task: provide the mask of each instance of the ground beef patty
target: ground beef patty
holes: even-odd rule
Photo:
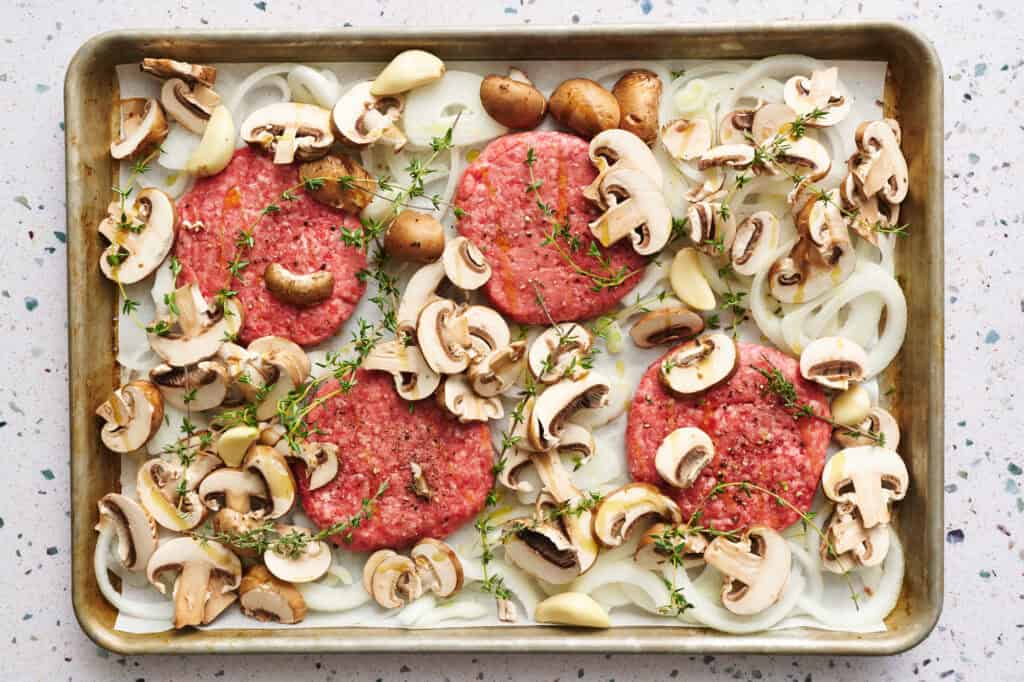
[[[587,227],[601,212],[583,197],[582,191],[597,175],[589,159],[587,142],[572,135],[556,132],[531,132],[506,136],[491,142],[463,174],[454,202],[464,213],[457,223],[458,232],[471,240],[484,252],[494,272],[484,289],[494,306],[509,318],[521,323],[539,324],[549,322],[538,302],[531,282],[535,282],[552,317],[557,321],[588,319],[608,311],[637,284],[639,272],[619,286],[597,292],[592,279],[575,271],[559,254],[554,245],[541,245],[551,231],[551,220],[568,225],[569,238],[560,237],[556,243],[581,268],[604,276],[625,267],[629,271],[643,268],[646,260],[634,252],[627,238],[603,251],[605,263],[587,254],[592,244],[597,244]],[[544,216],[533,193],[527,191],[531,176],[525,161],[531,148],[535,157],[533,169],[543,201],[556,212],[552,219]]]
[[[363,499],[372,496],[383,480],[390,485],[375,507],[372,517],[354,532],[352,543],[342,545],[358,551],[406,547],[425,537],[444,538],[482,510],[493,479],[493,452],[487,424],[462,424],[446,415],[432,400],[417,402],[413,408],[395,392],[391,375],[360,370],[356,385],[350,392],[331,399],[310,414],[309,428],[321,430],[311,438],[339,445],[339,474],[329,485],[309,492],[301,463],[296,472],[305,513],[322,528],[358,514]],[[412,462],[418,463],[432,496],[428,501],[412,492]],[[325,384],[319,395],[335,390],[336,384]]]
[[[236,290],[246,316],[239,336],[243,344],[266,335],[284,336],[303,346],[314,345],[332,336],[352,312],[366,288],[355,276],[367,264],[362,251],[341,245],[339,237],[341,226],[352,228],[359,224],[353,216],[321,205],[297,190],[293,201],[282,201],[279,196],[299,182],[296,166],[274,165],[269,158],[246,148],[236,152],[228,168],[213,177],[201,179],[178,201],[179,222],[174,253],[183,265],[179,285],[197,281],[204,295],[209,299],[222,289]],[[314,306],[301,307],[282,302],[269,293],[263,281],[263,270],[273,261],[300,275],[326,269],[335,276],[332,297]],[[273,203],[281,210],[266,214],[254,231],[252,248],[238,247],[239,233],[255,224],[262,210]],[[234,280],[227,268],[236,256],[248,264]]]
[[[776,366],[796,388],[801,403],[810,403],[818,415],[830,415],[822,389],[800,377],[797,361],[776,350],[753,344],[740,343],[739,367],[731,379],[698,397],[684,399],[674,396],[661,384],[659,373],[663,358],[652,364],[642,378],[632,403],[626,437],[630,469],[633,479],[658,485],[679,503],[685,519],[695,512],[711,489],[719,482],[748,481],[776,492],[805,512],[810,508],[820,478],[831,433],[830,425],[810,417],[794,421],[791,412],[782,407],[774,394],[765,391],[766,379],[753,368]],[[781,529],[798,520],[799,516],[766,494],[730,488],[706,503],[701,523],[724,531],[759,524]],[[666,435],[680,427],[696,427],[705,431],[715,444],[716,454],[689,489],[678,490],[664,484],[655,469],[655,454]]]

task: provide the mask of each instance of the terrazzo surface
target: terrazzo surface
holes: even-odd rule
[[[0,445],[7,488],[0,496],[0,552],[6,569],[0,573],[0,678],[7,680],[361,679],[698,680],[1024,680],[1024,525],[1024,450],[1020,443],[1017,381],[1024,381],[1020,360],[1024,326],[1024,242],[1019,174],[1024,170],[1024,16],[1015,2],[916,2],[908,0],[746,3],[735,0],[621,0],[617,2],[506,0],[502,2],[378,1],[315,3],[310,0],[230,0],[207,4],[185,0],[91,0],[87,2],[5,2],[0,9],[0,207],[6,244],[0,250],[0,344],[3,354],[0,382]],[[754,21],[833,18],[896,18],[927,34],[937,45],[945,68],[946,208],[946,598],[941,621],[930,638],[910,652],[890,658],[574,655],[543,656],[393,655],[238,657],[121,657],[99,649],[80,631],[70,607],[64,192],[62,79],[70,56],[88,36],[116,26],[293,28],[335,26],[477,24]]]

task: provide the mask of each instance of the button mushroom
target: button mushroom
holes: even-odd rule
[[[596,442],[590,430],[578,424],[569,422],[564,425],[556,450],[558,454],[568,456],[573,460],[574,470],[579,468],[590,460],[596,453]]]
[[[730,252],[734,240],[736,228],[731,215],[724,213],[720,204],[708,202],[699,202],[691,205],[688,210],[687,215],[689,227],[689,236],[696,249],[712,257],[718,257]]]
[[[784,86],[784,98],[787,105],[799,115],[806,115],[816,111],[823,112],[821,116],[807,117],[806,124],[811,126],[824,127],[835,125],[842,121],[850,111],[850,101],[838,87],[838,69],[833,67],[827,69],[814,71],[810,78],[798,75],[791,77]]]
[[[289,447],[286,440],[283,439],[279,442],[284,444],[284,456],[302,461],[305,468],[307,489],[311,491],[321,488],[335,479],[339,469],[338,446],[332,443],[322,442],[300,441],[298,453]]]
[[[584,360],[593,345],[593,336],[589,330],[576,323],[562,323],[546,329],[531,344],[528,359],[528,366],[533,377],[542,384],[553,384],[564,378],[581,378],[588,370],[584,365]]]
[[[679,526],[674,527],[664,523],[656,523],[647,530],[637,543],[637,548],[633,555],[634,561],[640,566],[649,570],[659,570],[671,554],[679,549],[685,562],[701,561],[709,543],[701,533]]]
[[[733,270],[742,275],[753,276],[765,268],[772,253],[777,250],[780,231],[779,220],[768,210],[757,212],[747,217],[737,226],[729,253]]]
[[[834,430],[833,436],[838,443],[844,447],[848,447],[879,444],[891,450],[897,450],[900,440],[900,432],[899,427],[895,419],[888,411],[876,406],[869,409],[867,416],[860,422],[854,425],[858,433],[846,430],[840,427]],[[882,438],[881,444],[875,439],[863,434],[877,434]]]
[[[730,144],[712,147],[701,154],[697,163],[698,169],[705,170],[714,167],[721,167],[737,169],[746,169],[755,161],[755,149],[747,144]]]
[[[183,532],[196,527],[201,523],[205,515],[205,508],[196,489],[200,484],[203,476],[188,477],[186,467],[158,458],[147,460],[139,469],[136,481],[137,495],[142,505],[150,515],[159,525],[172,531]]]
[[[896,452],[887,448],[874,446],[859,446],[838,451],[826,464],[822,476],[822,489],[828,498],[838,503],[850,503],[856,506],[865,528],[869,529],[881,524],[888,524],[891,518],[890,501],[904,499],[909,485],[909,476],[905,463]]]
[[[790,107],[783,103],[766,103],[753,113],[749,133],[751,137],[745,140],[763,146],[770,146],[777,141],[782,144],[777,148],[781,151],[794,141],[792,134],[792,125],[797,115]]]
[[[431,53],[421,50],[406,50],[395,56],[371,84],[370,93],[377,97],[400,94],[428,84],[441,79],[446,70],[443,61]]]
[[[496,349],[483,356],[469,367],[468,376],[475,394],[487,398],[494,397],[504,394],[513,387],[525,368],[526,348],[526,341],[519,341]]]
[[[680,300],[695,310],[706,311],[714,309],[716,305],[715,295],[703,273],[700,261],[700,255],[696,248],[686,247],[678,251],[673,259],[669,275],[670,283],[673,291]]]
[[[431,300],[441,283],[445,278],[444,264],[439,260],[420,268],[412,275],[399,303],[397,314],[397,323],[396,336],[407,342],[415,340],[417,323],[421,312]]]
[[[404,107],[404,99],[398,95],[376,96],[371,93],[372,82],[367,81],[354,86],[338,100],[331,113],[331,120],[335,131],[347,142],[353,145],[362,147],[381,141],[389,143],[395,152],[400,151],[407,141],[406,135],[395,125]]]
[[[463,582],[463,570],[460,560],[452,548],[444,542],[430,538],[424,538],[417,543],[410,552],[420,578],[422,587],[424,592],[433,592],[438,598],[448,598],[461,589]]]
[[[98,226],[98,232],[110,242],[101,254],[100,269],[107,278],[125,284],[136,283],[154,272],[165,259],[173,245],[176,216],[174,201],[163,190],[148,188],[139,192],[134,203],[122,210],[121,201],[113,202],[108,206],[108,214]]]
[[[267,289],[280,301],[297,306],[313,306],[330,298],[334,289],[334,276],[329,270],[317,270],[313,272],[302,274],[294,272],[277,262],[271,262],[264,270],[263,279]]]
[[[660,477],[668,484],[676,488],[687,488],[691,486],[703,469],[715,456],[715,446],[709,435],[700,429],[693,427],[683,427],[673,431],[663,439],[657,450],[655,459],[656,469]]]
[[[690,339],[704,330],[704,319],[687,308],[679,307],[651,311],[642,315],[630,330],[630,335],[636,346],[643,348],[651,348],[659,345],[670,344]]]
[[[799,173],[802,179],[798,186],[798,191],[801,186],[825,177],[831,169],[831,160],[827,150],[823,145],[812,138],[806,136],[789,142],[776,153],[774,163],[783,166],[791,166]]]
[[[384,248],[388,255],[402,261],[421,263],[428,263],[438,260],[445,251],[445,237],[443,225],[431,215],[410,209],[405,209],[398,214],[389,226],[384,239]]]
[[[909,175],[906,161],[900,148],[900,131],[898,123],[890,119],[862,122],[858,128],[855,136],[858,152],[851,157],[848,163],[850,171],[857,182],[863,196],[872,198],[878,193],[888,204],[899,204],[906,198],[909,185]]]
[[[474,290],[480,288],[490,279],[492,271],[490,266],[480,250],[473,242],[464,237],[457,237],[446,244],[441,257],[447,278],[456,286],[465,290]]]
[[[617,128],[620,122],[620,109],[618,101],[613,94],[591,79],[575,78],[562,82],[551,95],[549,105],[552,116],[560,123],[588,139],[605,130]]]
[[[603,181],[609,171],[620,166],[628,166],[638,169],[651,180],[654,189],[661,190],[663,183],[663,173],[661,167],[653,153],[641,138],[628,131],[619,129],[610,129],[597,134],[590,142],[588,153],[591,161],[599,173],[594,181],[583,190],[584,196],[591,201],[597,203],[603,208],[607,208],[606,198],[600,193]]]
[[[535,489],[531,482],[519,479],[525,468],[533,463],[531,453],[519,448],[512,448],[507,455],[503,466],[497,476],[498,482],[509,489],[524,493],[530,493]]]
[[[160,579],[161,573],[176,572],[173,591],[175,605],[174,627],[178,629],[188,626],[207,624],[236,598],[232,593],[239,587],[242,571],[239,559],[222,544],[212,541],[201,543],[191,537],[180,537],[162,543],[150,559],[147,566],[147,578],[162,594],[166,594],[166,587]],[[212,604],[217,604],[217,608],[211,609]]]
[[[249,353],[257,355],[265,367],[270,368],[267,384],[270,388],[264,391],[265,395],[256,407],[256,417],[260,420],[267,420],[277,414],[279,402],[304,383],[310,374],[311,368],[309,360],[302,348],[287,338],[275,336],[265,336],[252,341],[248,348]]]
[[[177,409],[203,411],[220,406],[226,398],[229,379],[227,370],[221,363],[214,361],[203,361],[194,366],[188,367],[174,367],[164,364],[157,365],[149,373],[150,379],[159,389],[165,401]]]
[[[864,197],[852,173],[848,173],[840,186],[841,208],[849,226],[854,228],[860,236],[874,245],[878,245],[879,228],[892,228],[898,225],[900,212],[900,204],[889,204],[879,193],[871,197]]]
[[[642,523],[659,521],[677,524],[681,522],[681,512],[677,504],[652,485],[640,483],[630,483],[605,496],[598,505],[593,518],[594,536],[604,547],[619,547]]]
[[[664,248],[671,233],[672,216],[661,191],[643,171],[626,165],[617,164],[603,175],[598,192],[602,202],[607,208],[599,218],[588,225],[591,232],[606,249],[628,235],[635,251],[642,255],[651,255]]]
[[[831,195],[829,201],[809,200],[797,216],[797,224],[802,236],[788,256],[783,257],[773,264],[769,273],[769,284],[772,295],[783,303],[802,303],[816,298],[846,280],[853,272],[856,266],[856,256],[841,211]]]
[[[241,127],[241,136],[246,143],[273,154],[273,163],[278,164],[289,164],[296,160],[306,161],[320,158],[327,154],[334,142],[334,137],[331,128],[331,112],[316,105],[291,102],[279,102],[260,108],[247,117]]]
[[[823,567],[832,573],[845,573],[859,566],[876,566],[881,564],[887,555],[890,543],[889,527],[882,523],[870,529],[865,528],[857,513],[856,507],[851,503],[837,504],[826,524],[825,536],[820,545],[820,554]]]
[[[748,529],[739,540],[732,540],[725,536],[720,536],[711,541],[704,553],[705,561],[724,575],[721,597],[724,608],[738,615],[752,615],[764,611],[778,600],[785,588],[791,571],[791,552],[787,541],[777,532],[771,528],[755,526]]]
[[[98,501],[99,520],[95,530],[102,532],[107,526],[111,526],[116,534],[118,542],[117,551],[120,563],[127,571],[138,572],[144,570],[150,558],[157,547],[157,529],[153,520],[145,510],[134,500],[118,493],[108,493]]]
[[[710,149],[712,140],[712,131],[710,123],[704,117],[694,119],[678,119],[670,122],[663,127],[661,135],[662,144],[673,158],[683,161],[690,161],[700,158],[702,154]]]
[[[566,422],[577,410],[598,407],[607,404],[610,385],[606,379],[595,372],[590,372],[580,379],[563,379],[542,392],[536,399],[528,421],[528,435],[531,445],[541,451],[546,451],[559,445],[560,436]]]
[[[265,550],[262,557],[269,572],[277,578],[290,583],[306,583],[314,581],[326,574],[333,560],[332,552],[328,543],[314,538],[312,533],[309,529],[293,526],[279,525],[274,527],[281,539],[276,547]]]
[[[458,306],[451,300],[439,298],[425,306],[420,314],[416,328],[417,342],[425,360],[431,369],[440,374],[459,374],[468,368],[470,358],[467,350],[470,344],[467,320],[458,317]]]
[[[225,299],[212,309],[203,297],[198,284],[194,283],[176,290],[171,294],[178,312],[166,320],[158,320],[147,329],[150,347],[170,366],[181,367],[193,365],[216,354],[226,339],[235,336],[242,324],[242,307],[233,299]]]
[[[482,422],[499,419],[504,416],[504,409],[499,397],[483,397],[476,394],[473,390],[468,379],[462,374],[446,376],[437,393],[438,404],[449,414],[458,419],[461,423]]]
[[[270,497],[263,480],[258,474],[234,468],[221,468],[212,472],[203,479],[198,488],[198,494],[204,506],[215,512],[226,508],[242,514],[247,514],[254,518],[261,518],[271,509]]]
[[[660,104],[662,91],[662,82],[658,75],[648,70],[631,70],[624,74],[613,86],[612,93],[619,105],[620,113],[619,127],[636,135],[649,146],[657,140]]]
[[[229,383],[227,395],[223,403],[228,406],[239,405],[246,402],[256,402],[269,381],[275,381],[275,368],[265,363],[258,353],[252,352],[232,342],[224,342],[217,351],[216,358],[223,364],[227,371]]]
[[[377,187],[376,179],[357,162],[346,156],[329,154],[322,158],[306,162],[299,166],[299,179],[304,184],[306,193],[319,203],[358,215],[372,200]]]
[[[533,129],[541,123],[547,111],[547,102],[542,94],[526,76],[523,72],[516,69],[510,69],[508,76],[490,74],[481,82],[479,94],[483,108],[495,121],[509,128],[521,130]]]
[[[561,528],[555,524],[546,522],[536,523],[523,519],[509,522],[507,526],[508,530],[503,537],[505,558],[530,575],[551,584],[558,585],[569,583],[581,574],[577,550]]]
[[[119,101],[120,119],[120,135],[110,146],[110,154],[115,160],[134,159],[146,156],[159,147],[167,136],[169,130],[163,110],[156,99],[132,98]]]
[[[720,122],[718,131],[719,143],[723,145],[736,144],[746,144],[753,138],[754,120],[758,109],[737,109],[726,114]]]
[[[163,399],[158,388],[148,381],[136,380],[113,392],[109,398],[96,409],[96,414],[106,421],[101,431],[101,440],[109,450],[119,453],[131,453],[142,447],[154,436],[161,426],[164,412]]]
[[[429,366],[419,348],[407,345],[399,340],[377,343],[364,360],[362,367],[369,370],[385,371],[393,376],[396,390],[403,399],[411,401],[421,400],[432,395],[440,383],[440,375]]]
[[[242,613],[261,622],[271,621],[285,624],[294,624],[302,621],[308,611],[302,594],[292,585],[275,577],[263,565],[254,565],[246,572],[241,581],[239,589],[239,601]]]
[[[852,382],[859,382],[864,378],[867,356],[864,350],[856,342],[840,337],[822,337],[810,343],[802,352],[800,358],[800,370],[803,377],[828,388],[846,390]]]
[[[266,513],[267,517],[273,519],[279,518],[290,511],[295,502],[296,492],[296,484],[291,471],[284,457],[274,448],[259,444],[251,446],[242,464],[242,470],[256,474],[261,477],[271,500],[271,507]]]
[[[387,609],[397,609],[418,598],[423,594],[423,586],[417,570],[417,564],[411,559],[388,550],[385,555],[379,552],[372,556],[364,568],[364,587],[368,584],[370,593],[378,604]],[[372,567],[370,578],[366,579],[367,571]]]
[[[660,377],[664,385],[674,393],[685,396],[701,393],[729,379],[737,366],[738,352],[735,341],[726,334],[716,333],[696,338],[674,349],[662,363],[660,370]]]

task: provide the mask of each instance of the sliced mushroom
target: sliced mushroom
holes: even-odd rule
[[[659,252],[667,243],[671,232],[672,216],[661,191],[643,171],[630,166],[617,164],[603,175],[598,192],[607,209],[599,218],[589,224],[590,232],[606,248],[629,235],[635,252],[644,256]]]
[[[584,360],[593,345],[593,335],[589,330],[577,323],[562,323],[549,328],[539,335],[531,344],[528,359],[528,366],[533,377],[542,384],[552,384],[564,378],[579,378],[586,374],[587,369],[584,365]]]
[[[373,200],[377,186],[376,179],[356,161],[346,156],[329,154],[322,158],[301,164],[299,168],[299,180],[304,183],[306,193],[319,203],[357,215]]]
[[[825,536],[820,545],[820,554],[823,567],[832,573],[845,573],[860,566],[876,566],[881,564],[887,555],[890,543],[889,527],[882,523],[870,529],[866,529],[860,519],[855,506],[849,503],[837,504],[826,524]]]
[[[242,464],[242,469],[260,476],[270,496],[271,505],[266,514],[267,518],[276,519],[290,511],[295,502],[296,490],[296,484],[291,471],[284,457],[274,448],[259,444],[251,446]]]
[[[374,569],[369,580],[370,593],[379,605],[388,609],[400,608],[422,596],[423,588],[416,564],[412,559],[387,550],[373,554],[364,568],[364,586],[366,586],[366,571],[373,564]],[[379,558],[374,562],[374,556]]]
[[[507,455],[503,466],[497,476],[497,481],[508,489],[527,494],[533,492],[534,486],[528,481],[520,480],[521,475],[526,467],[533,463],[532,454],[520,448],[512,448]]]
[[[469,339],[468,351],[471,361],[475,362],[497,349],[508,346],[511,341],[510,331],[507,323],[500,313],[490,308],[480,305],[470,305],[460,309],[458,316],[466,323]]]
[[[755,161],[755,150],[750,144],[730,144],[712,147],[701,154],[697,165],[700,170],[705,170],[712,167],[724,167],[736,169],[746,169]]]
[[[784,148],[794,141],[792,137],[792,124],[797,117],[796,113],[788,106],[782,103],[768,103],[761,107],[754,113],[751,124],[750,134],[753,142],[758,145],[769,145],[777,139],[781,139]],[[751,138],[747,138],[749,143]]]
[[[716,201],[726,195],[725,186],[726,174],[721,167],[712,167],[698,172],[698,178],[693,186],[684,194],[684,198],[689,202],[693,203],[707,201]]]
[[[239,602],[243,614],[262,622],[276,622],[284,624],[294,624],[302,621],[308,611],[302,594],[291,584],[274,577],[263,565],[254,565],[246,572],[241,581],[239,589]]]
[[[462,423],[479,422],[500,419],[504,416],[504,409],[499,397],[483,397],[475,393],[467,378],[463,374],[446,376],[437,392],[438,403],[447,413],[456,418]]]
[[[272,154],[274,164],[289,164],[296,160],[307,161],[325,156],[333,145],[334,137],[331,128],[331,112],[316,105],[291,102],[279,102],[256,110],[246,118],[241,127],[241,137],[247,143]]]
[[[453,301],[439,298],[425,306],[419,316],[419,320],[416,328],[417,342],[425,360],[431,369],[440,374],[458,374],[467,369],[470,359],[469,349],[470,341],[467,320],[459,315],[459,308]]]
[[[267,420],[277,414],[279,401],[287,397],[291,391],[301,386],[308,377],[311,370],[310,362],[304,351],[296,344],[287,338],[275,336],[264,336],[249,343],[248,351],[258,356],[265,367],[271,368],[270,378],[266,379],[269,387],[256,409],[256,417],[260,420]]]
[[[603,131],[619,127],[621,113],[619,104],[614,95],[591,79],[575,78],[562,82],[551,95],[549,102],[549,108],[552,115],[557,121],[571,129],[585,138],[591,138]]]
[[[176,409],[202,411],[218,407],[224,402],[227,392],[229,379],[227,370],[221,363],[214,361],[203,361],[192,367],[173,367],[164,363],[155,367],[149,372],[150,379],[159,389],[165,401]]]
[[[707,202],[700,202],[691,205],[688,210],[689,236],[696,249],[712,257],[719,257],[730,252],[735,236],[736,227],[731,215],[724,213],[720,204]]]
[[[308,490],[312,491],[323,487],[335,479],[339,470],[338,446],[332,443],[324,442],[302,441],[297,452],[287,447],[287,441],[279,441],[285,443],[286,457],[302,461],[305,467],[307,486]]]
[[[448,242],[445,246],[441,257],[447,278],[456,286],[465,290],[474,290],[484,285],[491,277],[491,267],[477,246],[471,241],[464,237],[457,237]]]
[[[730,251],[730,257],[734,271],[742,275],[753,276],[769,265],[770,255],[777,249],[780,230],[779,220],[769,211],[757,211],[742,221],[737,227]]]
[[[404,98],[399,95],[376,96],[371,93],[372,82],[367,81],[354,86],[338,100],[331,113],[331,120],[336,133],[347,142],[356,146],[366,146],[381,141],[389,143],[395,152],[400,151],[408,140],[396,124],[404,107]]]
[[[854,426],[862,434],[868,433],[879,434],[882,438],[882,444],[885,448],[896,451],[900,442],[900,430],[895,418],[887,411],[879,407],[872,407],[864,420]],[[866,445],[873,445],[877,443],[875,439],[840,428],[836,428],[832,435],[841,446],[848,448]]]
[[[579,409],[594,408],[607,404],[610,385],[606,379],[595,372],[590,372],[583,377],[575,380],[563,379],[542,392],[537,398],[529,417],[528,428],[528,435],[531,445],[541,451],[545,451],[555,447],[559,444],[561,432],[569,418]]]
[[[825,177],[831,169],[831,160],[827,150],[823,145],[812,138],[805,136],[786,144],[775,156],[774,162],[778,165],[794,167],[800,173],[802,180],[800,184],[804,185],[818,180]]]
[[[900,148],[900,131],[898,123],[890,119],[862,122],[858,128],[855,137],[858,150],[850,159],[848,163],[850,171],[857,182],[863,196],[872,198],[878,193],[889,205],[901,203],[906,197],[909,185],[909,175],[906,161]]]
[[[722,600],[724,608],[739,615],[752,615],[762,612],[778,601],[787,584],[791,569],[791,552],[787,542],[777,531],[766,527],[754,526],[747,530],[738,541],[734,541],[725,536],[715,537],[704,552],[705,561],[723,574]]]
[[[221,602],[216,610],[217,614],[225,608],[224,598],[238,588],[241,580],[242,568],[239,559],[226,547],[218,542],[210,541],[201,543],[190,537],[180,537],[162,543],[150,559],[147,566],[147,579],[161,594],[166,594],[166,587],[160,579],[161,573],[176,572],[173,591],[175,605],[174,628],[181,628],[209,623],[216,614],[207,611],[209,602]],[[229,598],[227,604],[235,599]]]
[[[178,312],[167,320],[158,320],[148,330],[149,343],[154,352],[171,366],[182,367],[195,364],[216,354],[226,339],[235,336],[242,325],[242,309],[235,299],[224,299],[217,308],[211,308],[203,296],[197,283],[176,289],[172,295]]]
[[[162,396],[157,387],[148,381],[136,380],[113,392],[109,398],[96,409],[96,414],[106,421],[101,431],[101,440],[109,450],[119,453],[133,452],[144,446],[158,431],[162,423],[164,413]]]
[[[726,334],[715,333],[702,336],[685,343],[669,353],[660,368],[660,377],[664,385],[674,393],[684,396],[694,395],[709,390],[730,378],[738,364],[738,349],[735,341]]]
[[[900,204],[889,204],[880,193],[865,199],[852,173],[848,173],[840,187],[841,206],[848,225],[854,228],[860,236],[874,245],[878,244],[878,228],[891,228],[898,225],[900,212]]]
[[[119,101],[120,117],[120,136],[110,144],[110,155],[117,160],[132,159],[146,156],[159,147],[167,136],[169,130],[163,110],[156,99],[132,98]]]
[[[658,521],[676,524],[681,522],[681,512],[677,504],[652,485],[640,483],[630,483],[605,496],[598,505],[593,518],[594,536],[604,547],[619,547],[642,523]]]
[[[864,379],[867,362],[867,355],[863,348],[854,341],[840,337],[822,337],[810,343],[802,352],[800,358],[800,370],[803,377],[828,388],[846,390],[852,382],[858,382]]]
[[[262,477],[255,473],[235,468],[221,468],[212,472],[203,479],[198,488],[199,496],[204,506],[215,512],[226,508],[242,514],[247,514],[254,518],[262,518],[271,508],[270,496]]]
[[[118,557],[123,568],[129,571],[138,572],[146,568],[147,563],[157,547],[157,531],[155,523],[143,507],[134,500],[118,493],[108,493],[98,501],[99,520],[95,529],[102,532],[107,526],[111,526],[116,534]]]
[[[679,119],[670,122],[662,128],[661,138],[663,146],[673,158],[684,161],[689,161],[700,158],[702,154],[711,149],[712,131],[710,123],[704,117],[694,119]]]
[[[547,111],[547,102],[544,96],[522,72],[516,69],[509,69],[509,76],[489,75],[481,82],[479,93],[481,104],[490,117],[502,125],[516,130],[530,130],[540,125]]]
[[[395,56],[370,85],[370,94],[377,97],[400,94],[436,81],[441,79],[446,70],[445,63],[432,53],[421,50],[406,50]]]
[[[217,75],[217,68],[211,65],[193,64],[165,58],[144,58],[139,69],[162,79],[178,78],[190,83],[198,83],[212,88],[215,83]]]
[[[715,446],[709,435],[700,429],[693,427],[684,427],[675,430],[665,437],[658,448],[655,459],[656,469],[661,479],[673,487],[684,489],[690,487],[704,468],[715,457]]]
[[[200,485],[201,477],[188,477],[184,468],[179,465],[157,458],[146,461],[139,469],[136,482],[136,493],[142,505],[150,515],[159,525],[172,531],[183,532],[196,527],[202,522],[206,510],[198,494],[195,489]]]
[[[313,306],[330,298],[334,289],[334,276],[329,270],[318,270],[311,273],[301,274],[294,272],[277,262],[271,262],[264,270],[263,277],[266,287],[279,301],[297,306]]]
[[[891,516],[890,501],[904,499],[909,485],[909,476],[905,463],[896,452],[887,448],[874,446],[859,446],[838,451],[826,464],[822,476],[822,489],[828,498],[839,503],[849,503],[856,506],[865,528],[871,529],[877,525],[889,523]]]
[[[214,110],[221,102],[220,96],[208,86],[200,83],[191,84],[179,78],[172,78],[165,81],[161,89],[161,103],[166,113],[187,129],[196,134],[203,134]]]
[[[226,368],[229,381],[228,393],[223,403],[228,406],[239,405],[246,402],[255,402],[268,383],[276,380],[276,369],[265,363],[260,355],[232,342],[224,342],[215,356]]]
[[[726,114],[720,122],[718,134],[720,145],[747,144],[753,136],[754,119],[757,109],[739,109]]]
[[[672,551],[681,546],[684,562],[701,560],[708,545],[707,541],[701,533],[678,527],[678,532],[674,532],[673,526],[663,523],[656,523],[648,529],[638,542],[636,550],[633,555],[634,561],[643,568],[650,570],[658,570],[665,562]]]
[[[259,551],[245,543],[237,541],[267,522],[263,519],[259,519],[250,514],[244,514],[224,507],[214,514],[212,524],[215,531],[236,540],[224,542],[240,559],[253,560],[258,559]]]
[[[649,146],[657,140],[660,104],[662,91],[662,82],[658,75],[648,70],[631,70],[620,77],[613,87],[612,92],[619,105],[620,113],[619,127],[637,136]]]
[[[423,263],[428,263],[438,260],[445,251],[445,237],[443,225],[431,215],[410,209],[405,209],[399,213],[388,228],[384,241],[385,251],[391,256],[401,261]]]
[[[463,571],[461,563],[454,550],[444,542],[430,538],[424,538],[417,543],[410,552],[411,557],[416,565],[424,592],[432,592],[439,598],[448,598],[461,589],[463,582]]]
[[[827,201],[809,200],[797,217],[797,224],[802,236],[789,255],[776,261],[769,272],[769,284],[772,295],[783,303],[803,303],[814,299],[846,280],[853,272],[856,266],[856,255],[840,210],[831,198]]]
[[[568,584],[581,574],[578,559],[578,552],[561,527],[552,523],[536,523],[523,519],[510,522],[503,539],[505,558],[528,574],[545,582],[556,585]]]
[[[442,377],[429,366],[419,348],[407,345],[399,340],[378,343],[367,356],[362,365],[364,369],[384,371],[392,374],[397,392],[404,400],[417,401],[426,398],[433,394],[440,383]]]
[[[630,330],[630,335],[636,346],[643,348],[649,348],[661,345],[671,344],[690,339],[703,331],[704,327],[703,318],[687,308],[679,307],[651,311],[642,315]]]
[[[332,562],[332,552],[328,543],[313,538],[313,533],[308,529],[294,526],[278,525],[275,530],[284,538],[303,538],[300,547],[292,554],[280,553],[274,549],[267,549],[263,554],[262,558],[269,572],[279,579],[292,583],[306,583],[314,581],[326,574]]]
[[[397,337],[406,341],[415,341],[417,324],[421,312],[434,295],[437,289],[445,278],[445,271],[443,263],[439,260],[420,268],[412,275],[400,301],[397,313]]]
[[[107,278],[125,284],[136,283],[155,271],[167,256],[174,242],[176,215],[174,200],[160,189],[148,188],[139,192],[134,203],[123,211],[120,202],[112,202],[108,208],[108,214],[98,226],[98,232],[110,242],[101,254],[100,269]]]
[[[835,125],[844,120],[850,110],[850,101],[838,87],[838,69],[833,67],[824,70],[814,71],[809,79],[799,75],[791,77],[784,86],[784,98],[786,103],[796,114],[805,115],[817,110],[824,113],[823,117],[807,117],[806,124],[810,126],[823,127]]]
[[[706,311],[714,309],[716,305],[714,292],[703,273],[700,261],[700,255],[696,248],[686,247],[676,253],[671,266],[669,279],[673,291],[681,301],[695,310]]]
[[[539,518],[544,518],[544,512],[547,506],[566,505],[581,497],[581,492],[573,483],[570,475],[563,465],[559,454],[554,450],[534,454],[534,464],[544,487],[544,495],[537,502]]]
[[[663,184],[663,173],[661,167],[653,153],[644,141],[629,131],[618,129],[610,129],[597,134],[591,141],[589,147],[589,156],[598,173],[594,181],[583,190],[584,197],[604,208],[608,208],[607,200],[601,190],[605,177],[611,169],[622,166],[629,166],[639,170],[652,181],[654,189],[660,190]]]
[[[556,451],[559,455],[572,457],[574,471],[592,459],[596,452],[596,442],[594,436],[588,428],[571,422],[564,425]]]
[[[525,368],[526,350],[526,341],[518,341],[492,351],[470,366],[468,373],[468,377],[475,393],[486,398],[496,397],[505,393],[513,387]]]

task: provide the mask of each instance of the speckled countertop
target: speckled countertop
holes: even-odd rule
[[[227,0],[210,4],[189,0],[89,0],[81,2],[4,2],[0,8],[0,207],[6,243],[0,251],[0,443],[7,487],[0,497],[0,552],[6,568],[0,575],[0,675],[4,680],[216,679],[419,679],[644,680],[660,679],[909,680],[1024,680],[1024,550],[1018,544],[1024,531],[1024,449],[1020,444],[1017,381],[1024,380],[1020,362],[1024,329],[1024,270],[1017,259],[1024,250],[1019,171],[1024,170],[1024,86],[1024,18],[1017,2],[989,0],[934,3],[918,0],[744,2],[737,0],[623,0],[619,2],[523,0],[315,2],[311,0]],[[936,42],[946,72],[946,312],[947,316],[946,599],[941,622],[928,641],[902,656],[886,659],[695,656],[470,656],[440,655],[121,658],[95,647],[78,628],[70,603],[63,130],[62,82],[69,57],[88,36],[113,27],[302,27],[386,25],[747,21],[829,17],[902,19]]]

